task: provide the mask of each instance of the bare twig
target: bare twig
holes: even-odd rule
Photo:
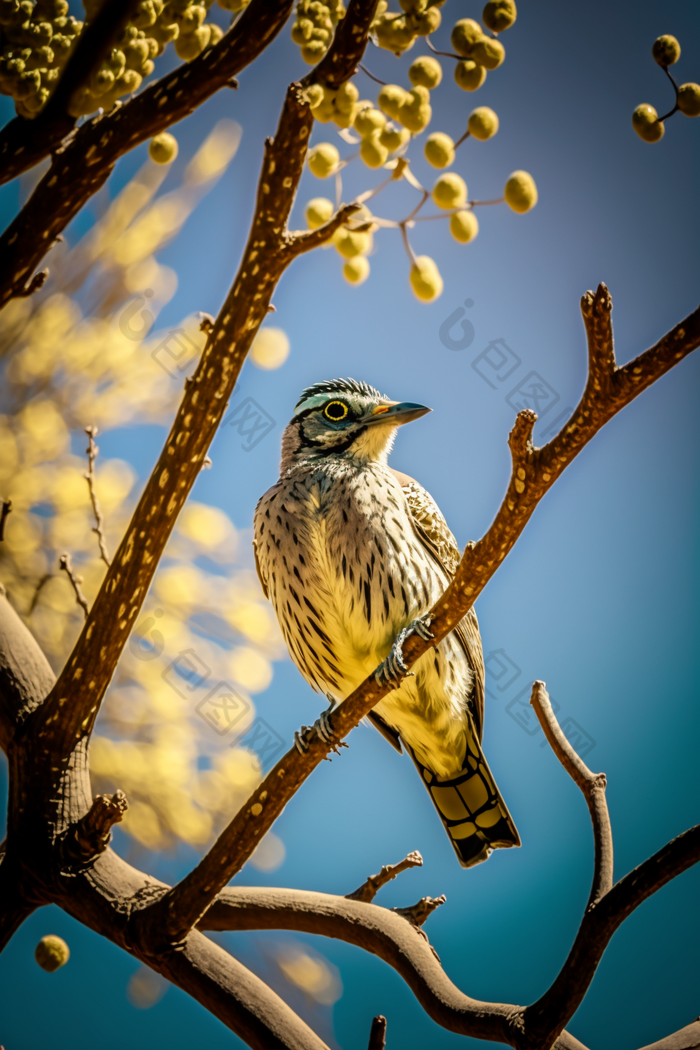
[[[86,450],[88,457],[88,471],[84,476],[88,483],[89,493],[96,523],[92,531],[97,534],[101,558],[109,568],[111,563],[109,557],[104,534],[104,521],[96,491],[95,472],[95,462],[99,449],[94,440],[99,430],[96,426],[89,426],[84,428],[89,440],[89,444]]]
[[[73,572],[71,557],[69,553],[65,552],[59,557],[59,565],[60,569],[66,572],[75,593],[77,603],[82,607],[87,621],[89,614],[89,607],[84,594],[81,589],[82,577]]]
[[[385,1016],[379,1015],[373,1018],[368,1045],[368,1050],[384,1050],[386,1043],[386,1036],[387,1022]]]
[[[38,602],[41,591],[46,583],[54,576],[51,572],[46,572],[39,580],[34,590],[27,614],[27,616],[31,616]]]
[[[378,874],[371,876],[356,890],[346,895],[347,899],[361,901],[368,903],[372,901],[380,889],[387,883],[395,878],[404,871],[413,867],[422,866],[423,859],[419,851],[412,851],[404,859],[396,864],[383,866]]]
[[[386,82],[373,75],[362,63],[358,64],[358,68],[363,72],[373,81],[385,87],[387,82]]]
[[[538,681],[532,685],[531,703],[546,737],[558,759],[583,793],[589,809],[594,833],[595,854],[593,882],[586,910],[594,908],[613,885],[613,842],[609,814],[605,795],[606,777],[604,773],[593,774],[567,740],[555,716],[544,682]]]
[[[9,499],[2,499],[2,506],[0,512],[0,541],[4,541],[5,537],[4,534],[6,522],[7,519],[12,510],[12,501]]]

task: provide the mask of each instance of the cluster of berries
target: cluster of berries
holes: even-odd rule
[[[219,26],[205,22],[208,9],[212,6],[213,0],[142,0],[131,23],[127,26],[117,44],[84,86],[74,92],[68,111],[76,117],[94,112],[99,108],[109,110],[117,100],[134,92],[154,69],[154,61],[172,41],[179,58],[190,61],[220,40],[223,34]],[[100,0],[84,0],[85,23],[68,15],[68,0],[0,0],[0,93],[14,97],[16,112],[23,117],[34,118],[43,108],[85,24],[94,19],[101,5]]]
[[[665,132],[665,120],[678,111],[689,117],[700,117],[700,85],[690,82],[678,86],[669,71],[669,66],[674,65],[680,57],[681,49],[678,40],[671,35],[665,34],[656,39],[652,47],[652,55],[657,64],[666,72],[674,86],[677,102],[672,110],[660,118],[655,108],[648,104],[639,105],[634,111],[632,119],[633,128],[643,141],[653,143],[660,141]]]

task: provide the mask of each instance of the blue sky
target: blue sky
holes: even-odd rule
[[[624,2],[554,5],[541,1],[521,4],[517,24],[503,37],[508,59],[475,97],[457,90],[448,72],[434,96],[434,129],[459,137],[473,105],[490,105],[500,116],[500,132],[488,143],[467,140],[455,164],[475,198],[498,197],[511,170],[526,168],[538,182],[539,205],[521,217],[503,207],[481,209],[479,238],[467,247],[451,241],[444,223],[424,223],[411,234],[415,250],[436,258],[446,285],[441,299],[427,306],[414,300],[398,232],[377,235],[371,277],[360,289],[345,285],[336,253],[319,251],[296,261],[275,292],[275,320],[291,338],[291,356],[280,370],[267,374],[246,365],[240,385],[277,423],[255,450],[245,454],[231,429],[219,433],[193,496],[223,507],[240,528],[249,528],[256,499],[277,477],[280,433],[304,385],[341,374],[367,380],[395,398],[424,402],[435,411],[399,433],[391,462],[431,490],[461,544],[484,533],[497,509],[510,473],[506,438],[515,414],[506,397],[529,372],[536,371],[559,397],[535,434],[581,395],[586,355],[578,298],[604,279],[613,293],[617,355],[622,363],[648,347],[696,306],[700,121],[674,116],[660,145],[646,146],[631,131],[631,112],[642,101],[670,109],[672,90],[650,56],[651,43],[661,32],[675,33],[684,48],[678,68],[681,81],[700,80],[698,5]],[[484,748],[524,840],[520,851],[502,851],[478,868],[462,872],[413,768],[370,729],[357,729],[341,759],[319,769],[287,808],[276,828],[287,848],[286,864],[271,876],[246,869],[238,881],[347,893],[382,865],[419,848],[426,863],[385,888],[377,903],[403,906],[427,894],[448,896],[426,927],[452,980],[476,998],[525,1003],[542,994],[566,956],[587,896],[592,864],[591,831],[584,801],[537,733],[529,736],[518,697],[534,678],[543,678],[565,717],[593,744],[586,761],[607,774],[617,878],[698,819],[697,521],[698,358],[686,360],[609,424],[550,491],[477,606],[491,677]],[[211,1050],[242,1044],[176,988],[150,1011],[136,1011],[123,994],[136,962],[54,908],[33,915],[0,958],[0,979],[5,992],[0,1034],[5,1050],[89,1050],[98,1038],[102,1050],[167,1043],[176,1050],[201,1042]],[[159,321],[172,324],[194,309],[216,313],[232,280],[248,228],[264,138],[274,131],[285,85],[306,70],[286,30],[256,65],[242,74],[238,91],[221,92],[175,130],[182,149],[171,180],[218,119],[231,116],[244,128],[241,148],[226,174],[159,259],[179,273],[179,291]],[[632,1050],[688,1023],[698,1015],[699,871],[681,876],[636,912],[616,935],[569,1030],[594,1050]],[[345,1050],[366,1045],[372,1015],[381,1011],[389,1020],[389,1047],[446,1049],[466,1043],[430,1022],[398,976],[382,963],[342,943],[315,942],[339,969],[345,992],[332,1011],[313,1015],[320,1032]],[[257,710],[286,738],[318,714],[319,702],[290,663],[281,663]],[[144,483],[164,436],[154,426],[103,435],[102,452],[131,460]],[[72,944],[71,963],[54,976],[37,971],[32,948],[45,932],[59,932]],[[468,348],[450,351],[440,342],[440,326],[467,298],[475,336]],[[503,340],[520,361],[509,380],[489,385],[482,353],[492,340]],[[265,974],[268,947],[281,938],[268,934],[222,938],[248,965]],[[406,63],[373,49],[366,62],[379,78],[406,81]],[[376,214],[400,219],[413,198],[407,186],[376,201]],[[146,156],[142,147],[120,161],[109,185],[112,194],[130,178]],[[346,198],[378,182],[372,172],[350,166]],[[301,226],[303,203],[326,189],[306,173],[295,213]],[[442,9],[446,25],[480,10],[453,0]],[[9,219],[16,205],[17,187],[0,192],[0,207]],[[93,221],[89,207],[74,223],[73,239]],[[418,178],[434,177],[414,147]],[[314,142],[334,136],[329,124],[315,129]],[[182,856],[168,872],[174,878],[192,858]]]

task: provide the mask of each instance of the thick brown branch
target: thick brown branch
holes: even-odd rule
[[[6,753],[16,730],[32,711],[38,707],[51,690],[55,681],[54,673],[38,644],[7,599],[4,587],[0,584],[0,746]]]
[[[333,895],[293,889],[253,887],[227,887],[199,923],[200,928],[210,930],[292,930],[339,939],[376,955],[396,970],[406,982],[427,1014],[438,1024],[455,1033],[518,1047],[520,1032],[514,1023],[521,1015],[521,1008],[510,1004],[484,1002],[470,997],[458,989],[445,973],[423,933],[395,911]],[[580,1042],[566,1032],[557,1039],[556,1050],[586,1050]]]
[[[371,876],[356,890],[346,895],[347,899],[362,901],[368,904],[373,900],[379,890],[387,883],[395,878],[404,871],[413,867],[422,866],[423,862],[422,855],[417,851],[412,851],[404,859],[396,864],[383,866],[378,874]]]
[[[616,930],[637,907],[674,878],[700,861],[700,824],[677,837],[614,885],[595,907],[586,912],[567,960],[549,990],[523,1014],[523,1018],[528,1037],[527,1047],[549,1050],[553,1040],[577,1010],[590,984],[607,945]]]
[[[0,277],[0,307],[23,290],[28,275],[35,270],[49,247],[89,199],[106,181],[120,156],[187,116],[258,57],[283,27],[294,0],[253,0],[220,42],[189,63],[184,64],[106,115],[98,114],[79,128],[54,154],[51,165],[22,210],[0,238],[0,257],[4,261]],[[23,153],[15,152],[6,165],[6,177],[10,178],[32,165],[22,165]],[[41,158],[34,153],[31,164]]]
[[[21,892],[21,876],[6,854],[6,842],[0,845],[0,953],[4,949],[14,933],[31,913],[35,910],[35,906],[25,900]]]
[[[513,462],[511,481],[494,523],[478,543],[468,545],[453,581],[431,611],[431,629],[437,642],[459,623],[515,543],[542,497],[577,454],[608,420],[651,382],[700,345],[700,308],[635,362],[637,383],[619,396],[614,385],[610,397],[602,397],[589,383],[570,423],[543,449],[535,449],[530,441],[536,417],[529,409],[519,413],[509,439]],[[183,935],[186,921],[196,922],[210,901],[242,867],[297,790],[331,749],[317,734],[307,738],[308,750],[302,756],[294,747],[281,758],[225,829],[198,866],[167,896],[168,918]],[[332,720],[336,741],[342,740],[389,690],[370,676],[333,713]],[[412,634],[403,645],[404,660],[409,667],[433,645]],[[627,366],[614,375],[625,373]]]
[[[99,449],[94,440],[99,430],[96,426],[87,426],[85,431],[89,439],[89,444],[86,450],[88,457],[88,471],[84,476],[88,483],[89,493],[96,524],[93,530],[97,535],[101,558],[107,566],[111,565],[104,534],[104,521],[96,491],[95,462]]]
[[[62,846],[62,860],[64,864],[71,865],[75,864],[79,865],[91,863],[98,856],[105,851],[111,840],[111,829],[115,823],[121,822],[128,807],[126,795],[119,789],[112,795],[100,795],[96,796],[88,812],[75,824],[68,829]]]
[[[695,1021],[681,1029],[659,1040],[640,1049],[642,1050],[698,1050],[700,1047],[700,1016]]]
[[[558,759],[583,793],[590,812],[594,836],[594,875],[587,910],[593,908],[613,885],[613,838],[605,792],[606,778],[604,773],[592,773],[567,740],[556,718],[544,683],[539,681],[533,684],[531,702],[544,733]]]

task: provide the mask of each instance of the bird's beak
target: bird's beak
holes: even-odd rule
[[[400,402],[396,403],[386,403],[375,407],[372,411],[364,420],[365,424],[380,424],[398,426],[419,418],[432,410],[425,406],[410,402]]]

